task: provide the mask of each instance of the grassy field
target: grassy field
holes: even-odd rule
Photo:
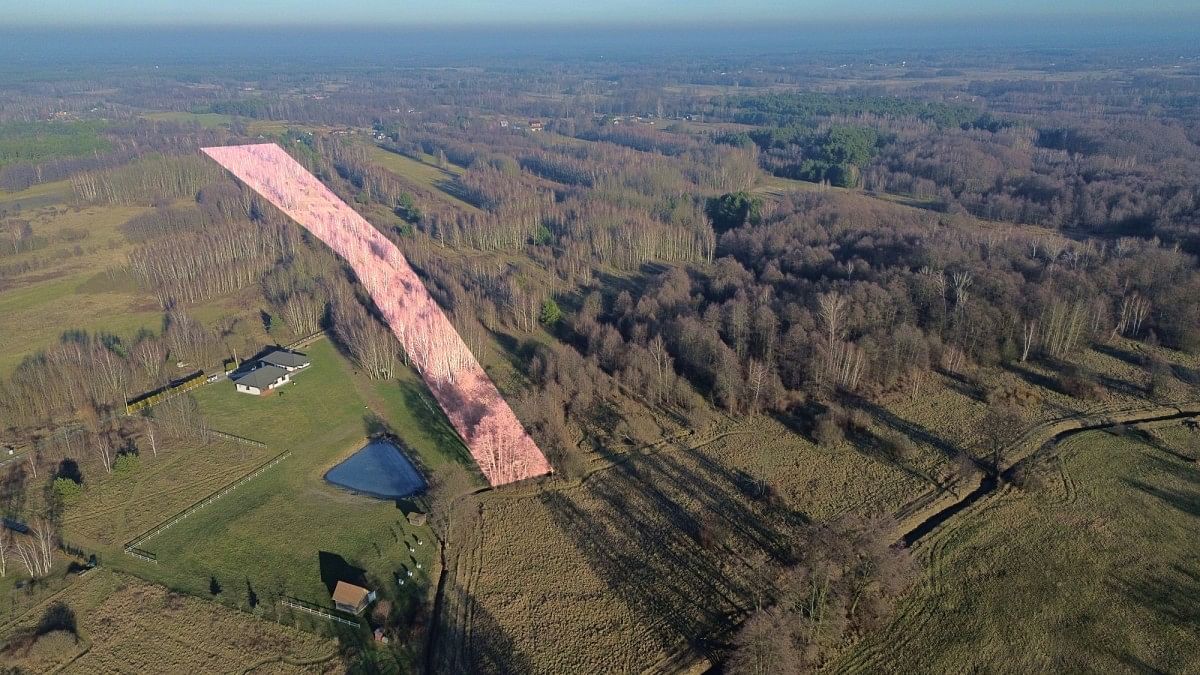
[[[45,347],[67,329],[76,328],[110,332],[129,337],[142,328],[158,329],[161,321],[157,303],[122,274],[108,272],[122,264],[128,247],[118,227],[146,209],[132,207],[92,206],[76,209],[58,205],[49,205],[21,212],[21,218],[30,221],[35,236],[46,238],[50,243],[45,247],[2,258],[5,265],[31,262],[32,270],[0,281],[0,314],[5,320],[0,323],[0,344],[7,345],[0,357],[0,374],[7,374],[26,355]],[[62,198],[57,193],[49,192],[47,198]]]
[[[116,555],[120,546],[161,522],[165,517],[181,511],[195,502],[245,474],[274,454],[272,450],[222,441],[197,446],[187,443],[174,447],[165,442],[157,458],[148,453],[139,457],[137,470],[128,474],[85,476],[86,489],[68,508],[63,520],[65,537],[74,544],[88,550],[110,549]]]
[[[166,112],[157,112],[141,115],[147,119],[157,121],[181,123],[194,123],[206,128],[215,128],[229,125],[233,120],[233,116],[216,113],[167,112]]]
[[[1200,672],[1200,565],[1194,553],[1200,541],[1200,435],[1177,426],[1145,436],[1120,437],[1101,431],[1073,436],[1060,446],[1061,455],[1042,471],[1042,485],[1025,491],[1009,488],[976,504],[922,541],[916,551],[926,566],[922,583],[905,599],[890,626],[859,644],[831,669],[836,672]]]
[[[3,655],[4,664],[32,672],[94,673],[101,672],[310,672],[333,673],[342,671],[335,644],[330,640],[271,622],[214,603],[169,592],[165,588],[100,568],[75,581],[71,586],[27,613],[24,618],[4,627],[5,639],[24,629],[32,628],[52,602],[63,602],[75,612],[78,637],[61,630],[42,635],[30,648]]]
[[[373,162],[397,175],[418,185],[429,189],[440,196],[450,205],[472,212],[479,212],[477,207],[455,196],[444,187],[464,170],[460,167],[449,163],[445,169],[438,167],[432,157],[426,156],[422,161],[397,153],[389,151],[372,144],[367,144],[368,155]]]
[[[8,375],[22,359],[54,343],[65,330],[74,329],[112,333],[128,340],[144,329],[159,332],[162,328],[162,311],[158,300],[122,270],[131,247],[119,227],[148,208],[103,205],[69,206],[70,185],[56,183],[41,185],[19,193],[0,193],[0,210],[20,205],[19,217],[30,222],[34,236],[47,242],[44,246],[0,257],[0,266],[30,265],[28,270],[0,278],[0,346],[0,376]],[[244,318],[238,324],[238,334],[249,333],[254,339],[267,340],[257,316],[262,300],[255,288],[248,293],[236,294],[185,308],[194,318],[212,325],[225,318]]]
[[[247,605],[248,587],[269,602],[288,594],[327,605],[329,575],[345,564],[360,568],[385,596],[399,597],[424,590],[396,588],[395,574],[420,562],[426,575],[434,558],[429,530],[410,526],[395,503],[350,494],[323,482],[323,473],[363,445],[369,430],[386,424],[411,448],[416,459],[427,466],[453,460],[458,452],[441,433],[409,383],[373,383],[358,375],[328,341],[320,340],[307,349],[314,364],[278,393],[261,398],[236,393],[228,381],[204,387],[196,394],[208,422],[215,428],[267,442],[271,452],[292,451],[287,459],[143,545],[160,557],[158,566],[123,557],[120,564],[140,575],[193,594],[208,595],[213,577],[222,586],[221,600],[240,606]],[[209,462],[180,467],[195,481],[209,472]]]
[[[72,190],[69,180],[42,183],[20,191],[12,192],[0,190],[0,210],[9,210],[33,208],[60,201],[71,194]]]

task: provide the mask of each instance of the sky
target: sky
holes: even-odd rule
[[[968,2],[957,0],[458,0],[0,0],[0,13],[9,27],[43,25],[101,26],[124,25],[376,25],[380,26],[465,25],[656,25],[701,24],[713,22],[815,24],[900,20],[923,22],[998,19],[1023,20],[1043,18],[1108,20],[1134,16],[1141,20],[1200,16],[1200,4],[1193,0],[1155,0],[1146,3],[1123,0],[979,0]]]

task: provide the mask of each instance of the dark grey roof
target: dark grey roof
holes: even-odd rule
[[[273,365],[265,365],[247,373],[233,378],[234,382],[241,385],[263,389],[265,389],[288,373],[283,368]]]
[[[290,368],[300,367],[309,364],[310,361],[306,355],[299,353],[281,350],[275,350],[263,356],[260,360],[265,363]]]

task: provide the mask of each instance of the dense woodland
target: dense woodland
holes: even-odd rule
[[[400,246],[476,354],[501,349],[517,369],[499,384],[562,475],[578,476],[588,451],[608,445],[651,442],[611,420],[613,407],[628,399],[697,427],[712,416],[785,415],[822,445],[835,445],[859,423],[844,402],[921,396],[933,372],[952,375],[1001,408],[1013,392],[990,389],[980,370],[1023,372],[1031,361],[1057,374],[1047,386],[1082,399],[1100,396],[1106,377],[1073,363],[1080,351],[1121,337],[1195,354],[1200,347],[1200,120],[1195,115],[1200,70],[1131,69],[1122,76],[1082,77],[1108,56],[1064,58],[1065,78],[1044,84],[1013,75],[975,79],[962,55],[947,55],[884,77],[852,69],[831,80],[824,62],[706,63],[650,69],[636,62],[595,66],[485,68],[256,77],[251,88],[238,77],[213,75],[199,87],[190,72],[90,72],[115,84],[110,94],[83,93],[73,75],[0,87],[0,189],[12,191],[68,180],[72,204],[147,207],[120,227],[130,252],[107,272],[154,298],[163,317],[161,330],[114,336],[67,325],[56,343],[20,346],[28,356],[0,381],[0,430],[6,445],[34,447],[26,461],[6,469],[3,510],[14,515],[31,503],[30,489],[72,464],[110,472],[119,455],[152,450],[162,434],[204,433],[185,397],[145,418],[122,418],[125,402],[195,369],[211,370],[261,349],[238,324],[259,319],[280,343],[325,330],[371,378],[392,378],[408,361],[339,260],[196,152],[203,145],[270,140],[282,145]],[[845,520],[805,530],[826,554],[780,572],[776,601],[753,616],[738,637],[731,672],[760,672],[765,662],[818,667],[839,642],[879,621],[912,574],[904,552],[877,544],[885,526],[874,520]],[[46,266],[53,246],[87,241],[86,230],[42,236],[20,208],[0,209],[0,290],[19,286]],[[233,296],[262,311],[201,322],[195,311],[206,302]],[[225,115],[223,127],[144,116],[151,111]],[[381,156],[421,164],[440,175],[432,184],[392,168]],[[1150,398],[1165,378],[1194,376],[1146,359]],[[828,585],[818,603],[810,589]]]

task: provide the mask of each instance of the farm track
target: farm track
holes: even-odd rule
[[[998,475],[986,474],[977,487],[965,496],[946,506],[941,506],[934,502],[915,526],[897,534],[897,539],[911,546],[955,516],[973,501],[985,499],[999,487],[1010,482],[1014,470],[1024,462],[1055,453],[1057,445],[1063,440],[1080,432],[1171,421],[1200,414],[1200,400],[1141,408],[1125,407],[1089,416],[1081,415],[1051,420],[1032,426],[1015,441],[1004,454],[1009,459]]]

